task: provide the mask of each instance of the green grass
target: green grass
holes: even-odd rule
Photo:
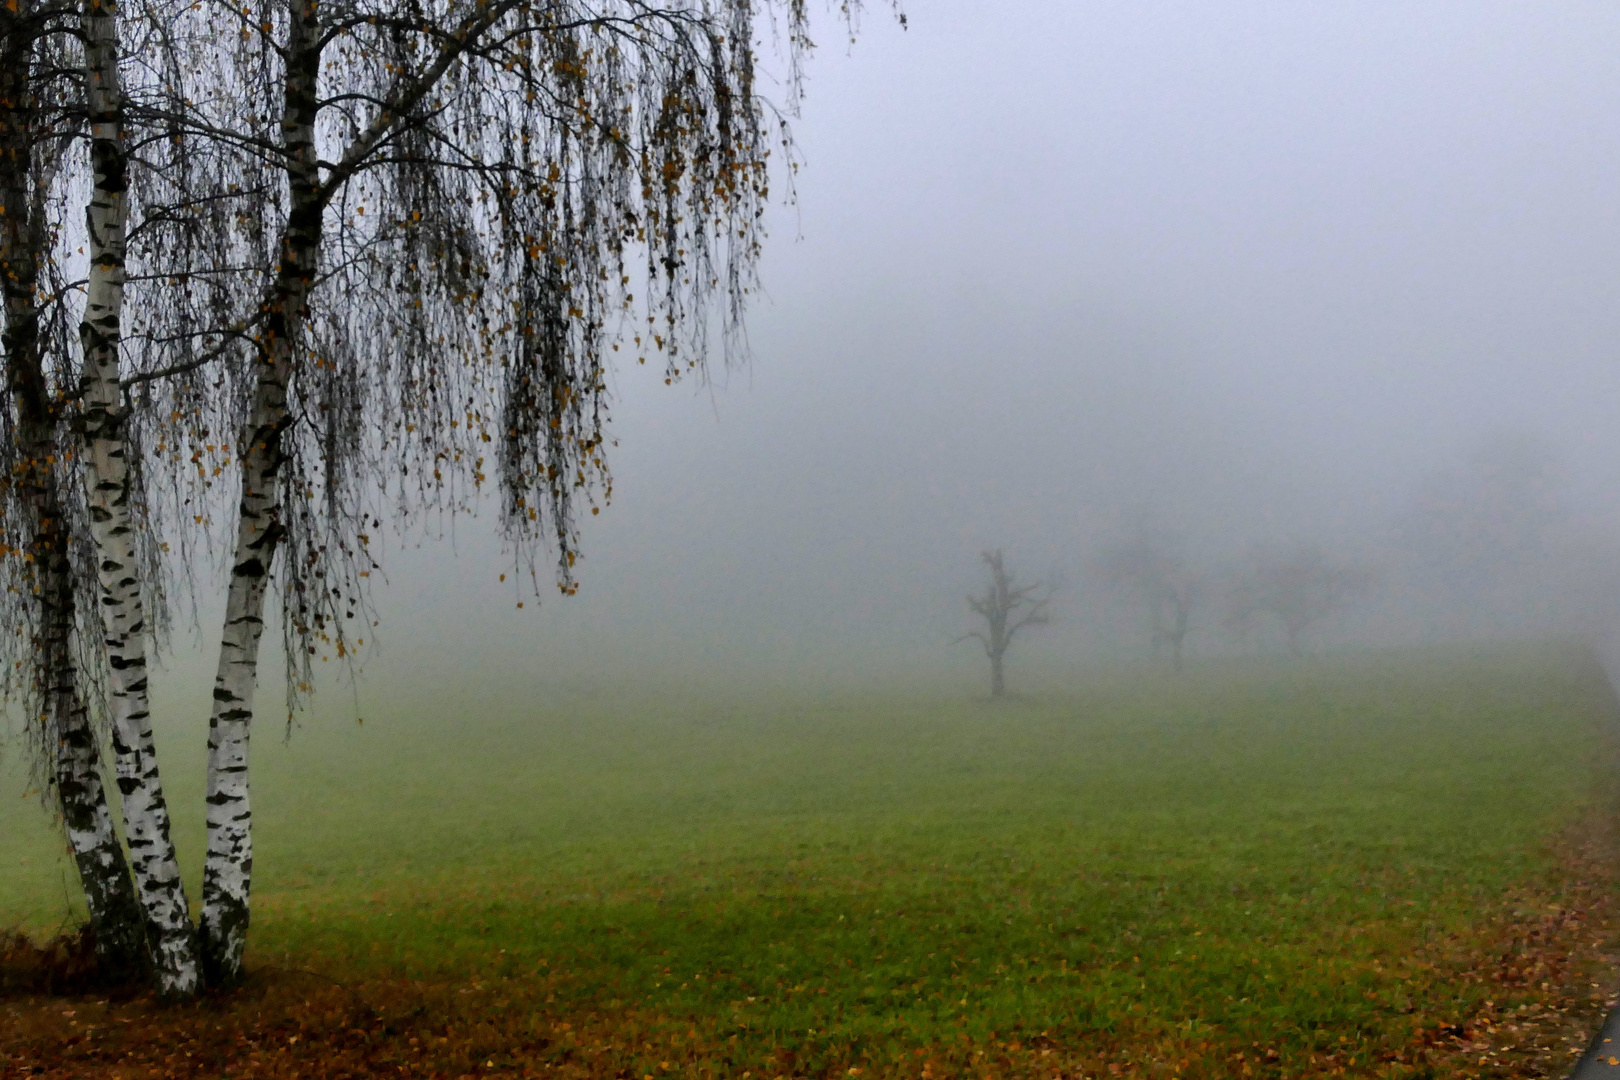
[[[1614,707],[1598,670],[1584,652],[1547,646],[1321,658],[1296,665],[1212,661],[1178,680],[1148,669],[1087,677],[1073,689],[1004,704],[882,695],[640,698],[610,694],[465,715],[451,704],[304,731],[285,744],[262,734],[255,747],[256,861],[252,962],[434,979],[519,979],[541,987],[548,1007],[703,1019],[715,1032],[788,1045],[916,1043],[1021,1032],[1122,1042],[1151,1038],[1282,1041],[1295,1048],[1388,1045],[1392,1031],[1466,1012],[1486,988],[1453,980],[1436,960],[1513,889],[1548,872],[1548,841],[1599,798]],[[0,800],[0,923],[48,928],[62,919],[66,862],[14,771]],[[184,859],[195,872],[200,848],[197,750],[164,733]]]

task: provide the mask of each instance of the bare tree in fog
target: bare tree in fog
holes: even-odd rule
[[[1132,591],[1144,605],[1147,613],[1151,644],[1156,657],[1169,647],[1174,668],[1179,671],[1183,663],[1185,642],[1190,630],[1192,611],[1204,595],[1204,575],[1190,568],[1169,542],[1144,529],[1137,537],[1106,552],[1100,561],[1103,574],[1112,584]]]
[[[1313,544],[1296,543],[1282,550],[1257,544],[1245,568],[1236,576],[1228,596],[1228,623],[1243,629],[1262,619],[1275,620],[1285,634],[1290,655],[1299,656],[1301,638],[1308,629],[1341,610],[1352,597],[1367,587],[1371,578],[1362,570],[1335,561]]]
[[[991,664],[992,698],[999,698],[1005,695],[1004,658],[1017,632],[1027,626],[1047,624],[1050,620],[1047,610],[1052,591],[1038,582],[1020,587],[1005,567],[1003,551],[995,550],[982,552],[982,559],[990,569],[991,581],[984,595],[967,597],[971,609],[985,621],[985,630],[972,630],[956,641],[975,639],[981,643]]]

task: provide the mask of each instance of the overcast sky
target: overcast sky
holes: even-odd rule
[[[1592,3],[1073,2],[913,0],[906,31],[874,6],[853,46],[824,18],[797,135],[803,159],[796,207],[776,210],[764,273],[769,297],[752,315],[752,364],[668,389],[652,369],[618,372],[614,504],[586,530],[579,596],[519,609],[483,523],[459,523],[456,562],[443,542],[393,555],[371,684],[397,688],[464,678],[470,667],[533,683],[620,670],[770,666],[843,674],[904,664],[975,663],[951,650],[980,548],[1000,545],[1027,575],[1083,576],[1097,549],[1147,511],[1215,558],[1256,541],[1301,536],[1333,542],[1377,533],[1425,473],[1448,466],[1488,431],[1512,431],[1548,439],[1568,460],[1585,507],[1603,515],[1620,484],[1620,8]]]

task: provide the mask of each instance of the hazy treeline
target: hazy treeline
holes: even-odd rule
[[[1485,435],[1457,460],[1418,477],[1385,519],[1368,521],[1359,535],[1257,534],[1247,549],[1225,550],[1204,541],[1194,529],[1175,529],[1173,507],[1146,511],[1079,571],[1068,616],[1121,635],[1129,652],[1150,651],[1174,662],[1180,654],[1310,650],[1332,645],[1552,634],[1590,636],[1609,632],[1620,615],[1620,528],[1571,498],[1571,469],[1547,443],[1520,432]]]

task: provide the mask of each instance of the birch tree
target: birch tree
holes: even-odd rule
[[[539,553],[551,551],[558,587],[573,591],[577,513],[609,498],[606,369],[617,351],[655,362],[671,383],[734,345],[754,279],[772,150],[788,146],[785,127],[755,89],[756,15],[776,18],[791,72],[808,43],[802,3],[696,0],[653,5],[626,0],[445,0],[408,6],[352,0],[263,0],[255,8],[213,3],[179,8],[166,35],[184,54],[166,112],[167,147],[200,146],[219,171],[202,268],[172,266],[170,287],[146,290],[132,347],[140,363],[123,381],[135,406],[131,440],[185,481],[171,499],[203,507],[221,469],[240,477],[231,522],[228,593],[209,728],[208,837],[200,926],[206,979],[222,986],[239,979],[249,919],[252,849],[248,754],[266,604],[276,582],[292,693],[309,689],[311,661],[363,648],[370,536],[384,514],[473,510],[488,489],[518,566],[536,580]]]
[[[801,3],[469,2],[419,6],[267,0],[257,10],[217,4],[150,5],[122,25],[111,0],[83,0],[83,8],[24,5],[3,19],[4,221],[0,267],[6,271],[7,473],[0,495],[8,605],[17,609],[16,681],[59,797],[104,955],[125,969],[141,960],[139,896],[161,990],[192,994],[203,976],[222,986],[240,977],[252,869],[247,750],[266,601],[277,566],[291,692],[307,692],[313,659],[363,646],[369,535],[381,511],[470,510],[488,486],[518,565],[535,578],[536,554],[550,546],[560,589],[572,592],[576,512],[608,498],[605,370],[620,347],[662,365],[666,383],[706,363],[711,328],[730,352],[753,284],[771,148],[790,146],[784,123],[755,93],[755,15],[780,16],[794,104],[806,22]],[[210,727],[207,854],[200,944],[190,925],[153,746],[146,666],[162,586],[151,500],[163,491],[170,520],[207,528],[217,479],[235,465],[239,480],[227,607]],[[100,783],[91,704],[107,708],[137,888],[133,891]],[[67,282],[57,255],[83,239],[84,280]],[[82,185],[91,191],[82,235],[63,218]],[[144,98],[131,104],[120,71],[134,59]],[[119,35],[138,24],[145,39],[120,60]],[[125,337],[126,293],[134,299],[132,337]]]
[[[991,665],[991,698],[1000,698],[1006,694],[1004,658],[1018,632],[1026,627],[1050,623],[1049,604],[1052,593],[1038,582],[1020,586],[1005,566],[1003,551],[997,549],[983,552],[981,558],[991,572],[991,580],[983,596],[968,596],[970,609],[984,621],[984,628],[970,631],[958,641],[975,640],[980,642]]]
[[[79,329],[82,360],[78,425],[82,446],[79,458],[94,554],[108,676],[107,701],[117,777],[132,868],[142,908],[158,989],[167,996],[191,996],[202,987],[197,941],[173,843],[151,726],[147,666],[148,621],[141,586],[151,567],[137,548],[136,490],[123,428],[128,414],[123,401],[120,366],[130,165],[125,132],[125,99],[120,69],[119,21],[113,0],[85,0],[82,25],[92,187],[85,223],[88,254],[84,312]]]
[[[0,605],[15,633],[4,641],[8,695],[26,714],[46,779],[54,789],[103,962],[114,972],[134,972],[145,960],[140,908],[102,784],[97,737],[91,722],[96,644],[79,615],[94,603],[87,553],[75,525],[83,521],[83,505],[75,498],[69,465],[75,448],[64,423],[71,413],[70,284],[63,278],[58,249],[62,229],[60,185],[74,163],[73,148],[83,115],[74,56],[79,10],[23,0],[0,11],[0,286],[4,291],[5,400],[0,412],[0,455]]]

